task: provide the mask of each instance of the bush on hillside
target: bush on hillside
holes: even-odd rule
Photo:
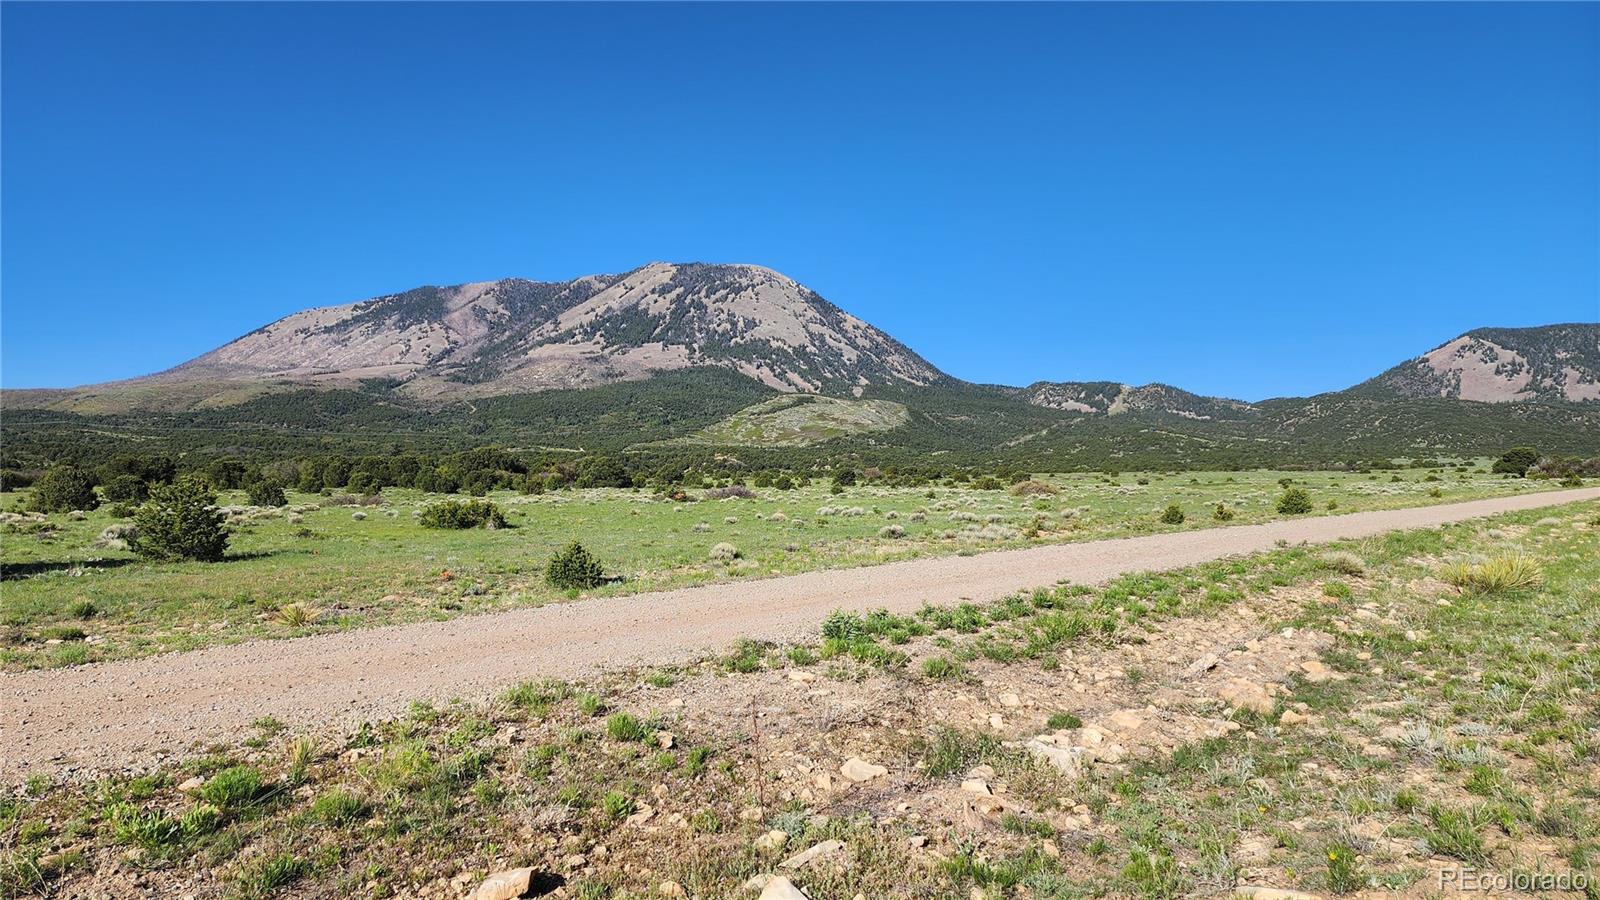
[[[1517,447],[1507,451],[1494,463],[1492,471],[1497,474],[1510,474],[1523,478],[1527,473],[1528,469],[1538,462],[1540,455],[1536,448],[1528,447]]]
[[[1277,510],[1280,514],[1291,515],[1298,515],[1311,512],[1313,507],[1311,498],[1308,492],[1300,488],[1288,488],[1280,498],[1277,504]]]
[[[245,488],[251,505],[265,507],[281,507],[287,505],[287,498],[282,484],[273,479],[263,478],[246,484]]]
[[[419,523],[424,527],[446,529],[465,529],[479,527],[497,529],[505,527],[507,523],[503,513],[497,505],[489,500],[444,500],[430,505],[421,512]]]
[[[33,484],[33,509],[42,512],[63,512],[75,510],[92,510],[99,504],[94,489],[95,482],[92,475],[78,467],[62,465],[52,468]]]
[[[115,503],[142,503],[149,497],[149,485],[139,476],[131,474],[117,475],[101,486],[106,500]]]
[[[137,531],[129,540],[130,549],[142,556],[154,559],[216,561],[223,557],[230,537],[224,523],[225,515],[216,508],[216,498],[204,484],[192,478],[183,478],[169,485],[158,485],[151,488],[149,500],[135,513],[134,521]]]
[[[593,588],[607,581],[601,563],[579,543],[574,541],[551,559],[546,569],[546,580],[554,587],[565,590]]]
[[[1170,504],[1163,512],[1160,517],[1160,521],[1165,524],[1174,525],[1182,524],[1185,520],[1185,514],[1179,505],[1175,504]]]
[[[374,496],[380,494],[383,487],[382,481],[373,473],[362,471],[352,475],[347,484],[347,490],[352,493],[367,496]]]

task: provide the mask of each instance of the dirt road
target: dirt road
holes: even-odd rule
[[[571,677],[606,666],[671,662],[721,648],[742,636],[775,641],[814,639],[819,621],[834,609],[913,611],[923,604],[994,600],[1011,592],[1057,582],[1097,583],[1126,572],[1176,568],[1216,558],[1271,549],[1280,540],[1317,543],[1600,497],[1600,489],[1587,488],[1392,511],[1371,512],[904,562],[630,596],[609,597],[449,621],[386,627],[278,641],[264,641],[143,659],[0,676],[0,776],[9,781],[41,770],[116,769],[144,764],[202,743],[231,739],[258,717],[272,716],[297,728],[345,727],[403,712],[413,699],[443,700],[487,694],[517,681],[540,676]]]

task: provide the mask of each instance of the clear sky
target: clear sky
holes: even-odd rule
[[[966,380],[1022,384],[1041,379],[1153,381],[1247,399],[1339,389],[1477,326],[1600,320],[1600,6],[1595,3],[1079,5],[437,5],[4,4],[0,126],[0,382],[9,387],[69,385],[139,375],[173,365],[295,310],[436,283],[624,271],[654,259],[763,263],[791,275]]]

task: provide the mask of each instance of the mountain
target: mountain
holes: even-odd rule
[[[516,279],[417,289],[345,305],[308,310],[285,317],[180,366],[140,381],[167,383],[279,380],[351,384],[364,379],[390,379],[412,396],[478,396],[594,386],[695,367],[726,367],[780,391],[841,393],[883,383],[932,384],[949,378],[902,344],[784,275],[756,265],[673,264],[656,262],[620,275],[592,275],[565,282],[538,282]]]
[[[419,289],[290,315],[166,372],[129,381],[71,389],[3,392],[7,438],[0,465],[34,469],[60,458],[96,458],[130,449],[276,456],[329,451],[381,453],[494,445],[551,453],[625,452],[647,458],[705,454],[712,460],[851,456],[907,466],[939,461],[1062,468],[1208,467],[1344,463],[1402,457],[1493,454],[1518,444],[1587,457],[1600,451],[1600,324],[1475,330],[1352,388],[1310,397],[1250,402],[1197,395],[1163,383],[1134,386],[1113,382],[1039,382],[1024,388],[973,384],[949,377],[899,342],[781,274],[758,266],[653,263],[626,273],[544,283],[515,279]]]
[[[1600,323],[1574,323],[1526,328],[1483,328],[1470,331],[1420,356],[1400,364],[1350,390],[1357,395],[1411,399],[1437,397],[1492,403],[1523,402],[1600,402]]]

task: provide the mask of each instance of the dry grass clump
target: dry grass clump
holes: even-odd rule
[[[1357,576],[1363,574],[1366,568],[1365,561],[1359,556],[1351,551],[1341,550],[1325,552],[1319,558],[1319,563],[1322,567],[1350,576]]]
[[[1441,570],[1440,577],[1445,581],[1465,591],[1475,593],[1494,594],[1535,588],[1543,584],[1543,574],[1536,559],[1528,555],[1514,554],[1477,562],[1462,561],[1449,564]]]
[[[732,544],[728,543],[718,543],[711,548],[709,555],[712,560],[725,561],[733,560],[739,558],[741,554],[740,550]]]

